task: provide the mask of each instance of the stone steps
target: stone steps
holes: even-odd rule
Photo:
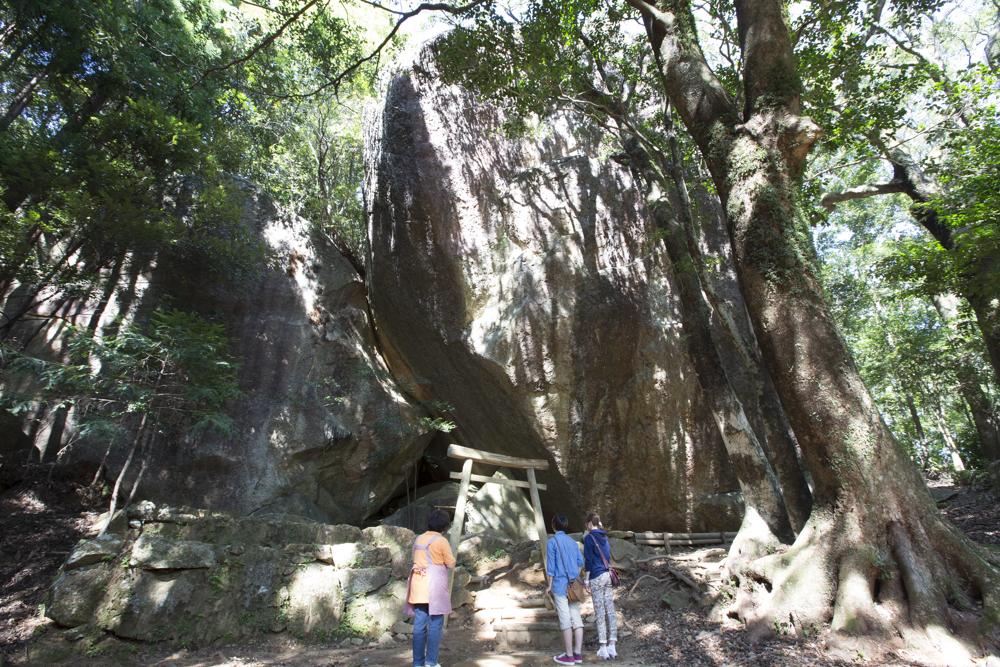
[[[476,611],[474,615],[475,618],[484,622],[491,622],[502,619],[519,620],[526,620],[550,618],[557,618],[556,610],[548,609],[542,607],[534,608],[510,607],[501,609],[489,609]]]
[[[545,595],[531,594],[507,593],[492,589],[484,589],[476,593],[474,606],[475,610],[490,609],[503,609],[515,607],[528,608],[545,608],[547,603]]]
[[[474,619],[475,636],[477,640],[496,641],[500,650],[510,650],[515,647],[522,648],[556,649],[560,643],[558,617],[556,611],[549,606],[546,596],[525,590],[493,588],[476,592]],[[588,600],[581,611],[585,617],[593,615],[592,604]],[[593,623],[584,623],[589,627]]]

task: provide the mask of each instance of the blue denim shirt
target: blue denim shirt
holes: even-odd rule
[[[546,574],[552,578],[552,589],[554,594],[563,597],[567,596],[567,588],[570,581],[579,576],[584,560],[577,542],[560,530],[547,543]]]
[[[606,560],[610,565],[611,557],[610,546],[606,532],[601,529],[594,529],[587,534],[584,538],[584,553],[585,567],[589,575],[589,579],[593,580],[609,570],[604,564]],[[602,553],[605,559],[600,558]]]

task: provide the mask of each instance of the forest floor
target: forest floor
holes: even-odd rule
[[[641,572],[653,576],[636,585],[640,572],[627,573],[616,597],[626,622],[618,645],[620,658],[611,664],[626,667],[669,665],[717,667],[728,666],[753,667],[877,665],[933,665],[920,656],[908,654],[904,646],[856,644],[823,633],[811,638],[778,637],[755,641],[736,622],[720,623],[710,618],[710,606],[694,599],[684,600],[682,586],[670,587],[668,568],[678,569],[709,588],[724,552],[720,549],[677,551],[671,559],[646,565]],[[52,648],[61,645],[64,655],[73,632],[57,631],[44,616],[44,593],[74,542],[91,534],[99,509],[78,486],[65,482],[48,482],[43,477],[26,479],[0,493],[0,665],[51,664]],[[109,637],[94,647],[89,656],[76,653],[65,665],[149,665],[187,667],[268,667],[280,665],[363,667],[411,664],[408,643],[400,641],[388,646],[320,645],[299,642],[282,637],[251,643],[195,649],[182,649],[120,641]],[[524,667],[553,664],[551,658],[560,642],[553,632],[551,647],[502,653],[490,642],[475,641],[471,623],[458,621],[449,628],[442,649],[441,662],[448,667]],[[1000,501],[989,489],[954,486],[947,479],[928,482],[945,513],[974,540],[1000,545]],[[597,662],[592,638],[585,646],[586,663]],[[1000,667],[1000,660],[992,659],[981,664]]]

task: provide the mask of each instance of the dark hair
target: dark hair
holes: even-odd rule
[[[567,517],[563,514],[555,514],[552,519],[552,528],[556,531],[567,531],[569,524]]]
[[[600,516],[595,512],[591,512],[586,515],[585,524],[588,523],[597,528],[603,528]]]
[[[443,532],[445,528],[447,528],[451,521],[447,512],[441,509],[434,509],[429,514],[427,522],[427,530],[437,532]]]

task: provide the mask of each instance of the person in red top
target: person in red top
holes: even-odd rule
[[[427,531],[416,538],[413,551],[413,565],[408,582],[407,601],[408,612],[414,616],[413,650],[413,667],[439,667],[438,654],[443,628],[444,617],[451,612],[450,591],[450,569],[455,567],[455,560],[448,541],[442,534],[451,521],[444,510],[434,509],[428,519]]]

